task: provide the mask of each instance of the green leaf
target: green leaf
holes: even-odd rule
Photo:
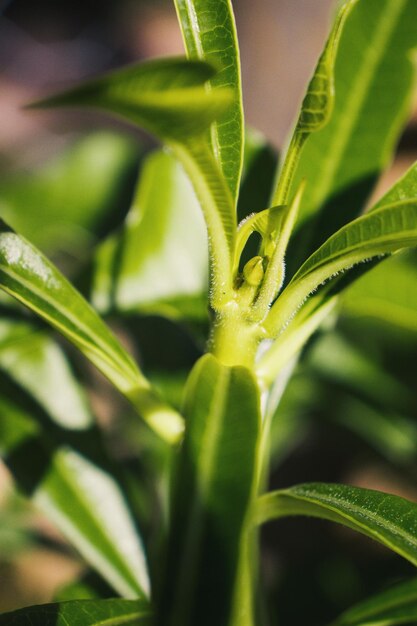
[[[305,143],[311,133],[315,133],[324,127],[329,121],[333,108],[335,95],[334,90],[334,67],[340,38],[345,22],[354,6],[358,0],[347,0],[342,6],[337,16],[323,52],[319,60],[303,101],[299,117],[279,175],[277,188],[274,194],[272,203],[278,205],[287,204],[291,198],[290,192],[292,180]]]
[[[254,523],[258,524],[288,516],[303,515],[324,519],[339,523],[370,537],[417,565],[417,504],[400,497],[373,490],[335,484],[311,483],[273,492],[259,498],[254,508],[253,515]]]
[[[182,420],[176,412],[164,405],[151,388],[149,383],[139,370],[132,358],[125,350],[92,308],[60,273],[34,246],[2,224],[0,228],[0,288],[19,300],[60,332],[83,352],[96,366],[139,410],[144,419],[162,436],[171,441],[176,440],[182,430]]]
[[[403,248],[417,245],[417,201],[407,200],[383,207],[366,214],[343,227],[325,242],[301,267],[273,306],[265,325],[276,332],[291,318],[307,297],[326,281],[362,262],[394,252]]]
[[[226,624],[230,618],[233,594],[238,568],[240,548],[247,510],[254,488],[257,442],[260,425],[259,391],[253,376],[247,368],[222,366],[211,354],[201,358],[192,372],[186,388],[184,411],[187,421],[187,430],[180,459],[176,484],[167,573],[160,604],[162,613],[169,624],[193,625]]]
[[[232,292],[231,272],[236,224],[236,217],[230,190],[206,141],[205,134],[210,124],[229,108],[234,95],[229,88],[207,89],[207,81],[217,75],[214,67],[204,62],[172,58],[156,60],[126,68],[89,82],[35,105],[44,107],[59,106],[88,106],[100,108],[123,117],[153,133],[161,140],[168,144],[182,163],[195,189],[205,217],[209,235],[212,276],[212,301],[214,306],[220,306],[229,299]]]
[[[93,302],[101,310],[115,309],[121,311],[144,310],[188,298],[206,295],[208,286],[207,234],[194,191],[180,164],[170,154],[161,151],[153,153],[144,163],[133,203],[122,230],[105,241],[98,250],[96,259],[93,289]]]
[[[330,121],[324,128],[311,135],[304,148],[294,181],[294,190],[303,178],[307,181],[306,192],[300,214],[300,222],[305,224],[294,242],[291,257],[294,267],[323,242],[329,235],[358,214],[363,208],[377,178],[390,162],[394,148],[411,109],[415,74],[411,53],[417,43],[417,32],[411,25],[417,20],[417,6],[414,0],[366,0],[355,4],[346,20],[339,44],[335,67],[335,102]]]
[[[143,547],[130,512],[125,504],[124,495],[118,483],[108,472],[74,450],[63,444],[54,450],[42,477],[33,494],[33,501],[61,531],[80,553],[115,590],[125,597],[132,598],[149,596],[149,580]]]
[[[199,136],[218,115],[230,106],[231,99],[230,90],[220,89],[215,92],[207,91],[205,83],[216,75],[215,67],[204,62],[187,60],[180,58],[169,58],[149,61],[145,63],[130,66],[85,83],[66,91],[30,105],[34,108],[46,108],[64,106],[90,106],[99,107],[128,119],[134,123],[145,128],[164,140],[178,141],[183,142],[185,138]]]
[[[211,140],[214,154],[227,181],[235,203],[237,198],[242,165],[243,145],[243,115],[239,53],[236,30],[232,7],[230,0],[175,0],[176,7],[188,56],[192,59],[200,59],[214,63],[220,69],[210,82],[210,88],[215,89],[227,87],[233,91],[233,104],[211,127]]]
[[[334,622],[334,626],[394,626],[398,624],[414,624],[417,619],[417,578],[412,579],[401,583],[378,594],[358,604],[341,615],[339,619]]]
[[[152,621],[148,606],[138,601],[133,601],[114,599],[108,600],[76,600],[68,602],[40,605],[22,609],[0,615],[0,625],[9,626],[113,626],[129,625],[136,626],[151,626]]]
[[[130,182],[137,160],[137,148],[131,139],[108,132],[97,132],[75,142],[51,161],[32,171],[3,175],[0,184],[0,213],[4,220],[48,255],[65,252],[73,257],[86,255],[95,244],[98,236],[114,214],[115,206],[120,212],[126,203],[124,197],[126,184]]]
[[[108,460],[102,448],[98,431],[91,424],[92,419],[80,402],[76,385],[68,366],[63,366],[61,352],[50,350],[52,342],[40,333],[30,333],[28,324],[10,324],[8,342],[3,322],[3,341],[0,345],[0,366],[6,370],[0,373],[0,454],[11,472],[17,485],[56,525],[90,565],[98,571],[118,593],[129,597],[146,596],[150,590],[143,548],[117,478],[117,471]],[[58,383],[57,392],[68,385],[68,392],[61,400],[68,398],[68,404],[59,404],[59,400],[51,401],[36,389],[35,380],[46,385],[45,389],[51,396],[55,391],[53,384]],[[85,412],[79,416],[72,413],[78,407]]]
[[[82,429],[90,427],[93,421],[85,394],[75,380],[64,355],[60,347],[50,337],[45,331],[34,330],[33,325],[15,320],[0,319],[0,368],[19,385],[23,386],[38,403],[43,406],[53,420],[57,425],[67,429]]]
[[[383,196],[372,208],[371,210],[373,210],[401,201],[414,198],[417,196],[417,163],[415,163],[404,174]]]
[[[355,282],[352,286],[347,289],[342,299],[342,314],[346,316],[359,317],[379,320],[385,324],[392,324],[413,333],[417,333],[417,292],[415,288],[417,280],[417,266],[414,258],[409,258],[402,253],[392,257]]]

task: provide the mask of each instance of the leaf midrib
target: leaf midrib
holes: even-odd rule
[[[366,515],[382,528],[386,528],[395,536],[402,538],[406,544],[417,551],[417,539],[408,532],[389,522],[376,513],[372,513],[367,510],[364,513],[360,506],[332,496],[318,494],[315,499],[313,493],[309,496],[283,491],[281,495],[310,503],[318,507],[326,508],[342,518],[352,522],[352,524],[365,530],[365,534],[378,537],[381,543],[387,546],[392,544],[386,539],[375,529],[370,530],[364,523],[350,516],[349,513],[355,513],[362,518]],[[403,551],[402,547],[396,546],[396,552],[415,564],[417,563],[417,556],[412,557]],[[341,511],[337,504],[343,504],[347,509]],[[383,503],[383,500],[378,505],[379,509]]]
[[[375,33],[374,40],[374,45],[369,45],[356,79],[351,86],[350,94],[346,102],[343,115],[340,119],[337,129],[333,131],[333,137],[327,149],[327,158],[323,160],[319,179],[312,189],[310,204],[315,207],[326,195],[330,189],[332,180],[342,160],[342,155],[348,143],[365,101],[369,86],[375,74],[376,68],[381,61],[388,42],[397,25],[401,13],[407,0],[390,0],[386,10],[381,16],[379,26]]]

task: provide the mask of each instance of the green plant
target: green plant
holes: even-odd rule
[[[373,538],[417,565],[417,505],[398,496],[339,484],[309,483],[267,493],[272,426],[281,396],[302,349],[327,317],[339,309],[342,291],[348,293],[344,310],[355,309],[355,281],[388,257],[407,263],[398,253],[417,244],[417,200],[415,196],[415,165],[384,197],[363,212],[377,176],[387,165],[410,110],[413,82],[411,52],[417,41],[415,0],[352,0],[342,3],[312,79],[272,189],[272,200],[262,205],[269,189],[258,189],[257,162],[269,149],[249,134],[245,147],[238,52],[231,6],[228,0],[175,0],[189,59],[162,59],[127,68],[38,103],[35,107],[92,106],[119,115],[151,132],[169,148],[169,152],[157,152],[146,159],[133,208],[123,229],[108,237],[96,250],[91,299],[101,312],[155,312],[175,320],[204,320],[205,234],[198,210],[201,206],[208,234],[210,330],[207,353],[198,360],[188,377],[180,411],[169,404],[86,300],[33,245],[2,223],[0,238],[0,286],[58,331],[98,368],[128,401],[163,442],[152,441],[152,472],[157,484],[171,491],[147,524],[157,531],[145,549],[130,511],[138,508],[125,475],[98,444],[98,431],[59,346],[44,327],[22,317],[5,301],[0,367],[8,372],[3,385],[1,448],[18,483],[58,525],[92,568],[124,599],[90,599],[94,592],[77,590],[80,599],[27,609],[0,617],[0,624],[127,624],[250,626],[267,622],[262,613],[258,528],[268,520],[303,514],[337,522]],[[416,582],[408,582],[343,615],[337,624],[401,624],[415,620]],[[248,187],[255,212],[237,224],[238,190],[246,185],[239,207],[242,212]],[[401,294],[390,293],[394,311],[404,310]],[[16,383],[25,389],[30,399],[16,395]]]

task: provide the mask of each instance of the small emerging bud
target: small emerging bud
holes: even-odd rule
[[[260,285],[264,277],[263,260],[262,256],[255,256],[247,262],[243,269],[243,275],[246,283],[252,286],[256,287]]]

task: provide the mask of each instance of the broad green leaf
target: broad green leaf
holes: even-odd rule
[[[206,221],[210,244],[212,279],[212,301],[217,307],[229,299],[232,290],[231,271],[236,224],[236,217],[230,190],[205,139],[205,134],[211,123],[229,108],[233,99],[233,92],[226,87],[208,90],[207,81],[217,75],[214,67],[202,61],[191,61],[173,58],[156,60],[126,68],[84,84],[69,91],[39,103],[35,106],[49,107],[56,106],[82,106],[97,107],[121,116],[153,133],[161,140],[168,144],[183,165],[197,193]]]
[[[67,602],[35,606],[0,615],[0,625],[5,626],[114,626],[130,625],[135,626],[151,626],[152,621],[150,611],[147,605],[137,601],[111,599],[109,600],[76,600]]]
[[[335,66],[335,102],[330,121],[324,128],[311,135],[304,148],[294,181],[294,189],[304,178],[307,182],[306,191],[300,213],[300,223],[304,225],[291,251],[292,270],[333,232],[360,213],[380,173],[390,162],[394,148],[411,108],[414,89],[414,66],[411,53],[417,43],[417,31],[412,26],[417,18],[417,6],[414,0],[366,0],[355,3],[346,21],[341,36]]]
[[[160,604],[167,624],[198,625],[228,623],[232,607],[232,599],[247,508],[254,488],[257,442],[260,424],[259,392],[250,371],[241,367],[228,367],[221,364],[211,355],[206,355],[196,365],[186,387],[184,411],[187,421],[187,429],[180,459],[174,495],[173,523],[171,529],[168,566]]]
[[[414,333],[417,332],[417,294],[416,290],[417,274],[417,265],[403,258],[403,254],[394,256],[361,278],[347,290],[342,299],[342,315],[367,318],[374,318]]]
[[[57,425],[70,430],[86,428],[92,424],[92,418],[85,394],[76,382],[61,348],[50,337],[45,331],[34,330],[33,326],[27,323],[3,318],[0,322],[0,369],[18,384],[24,387],[37,402],[42,405]]]
[[[71,416],[72,404],[61,408],[59,419],[47,413],[52,404],[42,405],[42,398],[38,393],[35,402],[31,393],[25,386],[28,380],[35,380],[38,370],[42,373],[43,381],[47,380],[47,368],[56,366],[56,354],[50,360],[50,352],[40,351],[37,359],[27,360],[25,378],[18,387],[5,373],[0,373],[0,455],[10,470],[18,487],[51,519],[83,557],[120,594],[129,597],[146,596],[150,590],[142,545],[124,498],[117,477],[117,471],[108,460],[102,448],[99,432],[87,422],[82,428],[78,416]],[[13,363],[9,373],[17,378],[18,370]],[[27,333],[24,340],[30,351],[31,339]],[[65,372],[66,381],[74,385],[69,372]],[[59,427],[59,422],[70,424],[70,429]],[[35,348],[38,349],[39,339],[35,334]],[[9,359],[14,344],[7,348]],[[17,353],[22,355],[21,347],[17,346]],[[80,430],[74,431],[74,423]]]
[[[417,565],[417,504],[400,497],[373,490],[335,484],[311,483],[273,492],[259,498],[254,507],[253,514],[254,523],[258,524],[283,517],[299,515],[315,517],[339,523],[370,537]]]
[[[212,126],[210,137],[214,154],[227,181],[235,203],[237,198],[242,165],[243,145],[243,115],[239,53],[236,30],[231,1],[227,0],[174,0],[181,26],[187,54],[191,59],[198,59],[213,62],[220,71],[210,80],[210,88],[215,90],[219,88],[228,87],[233,91],[233,104]]]
[[[125,188],[129,182],[137,163],[137,148],[132,140],[109,132],[96,132],[76,141],[51,161],[37,169],[1,177],[0,182],[0,213],[3,219],[17,231],[29,239],[44,252],[50,255],[64,252],[72,257],[87,254],[114,215],[116,206],[120,212],[126,203]]]
[[[417,246],[417,200],[407,200],[383,207],[366,214],[343,227],[325,242],[300,268],[274,305],[265,325],[276,332],[291,318],[307,297],[326,281],[362,262],[394,252],[403,248]]]
[[[2,224],[0,228],[0,288],[20,301],[64,335],[70,341],[80,349],[83,353],[138,409],[145,420],[163,437],[170,441],[176,440],[182,430],[182,420],[178,414],[163,403],[151,388],[150,384],[140,371],[134,361],[91,307],[53,265],[34,246]]]
[[[412,579],[401,583],[363,601],[344,613],[334,622],[333,626],[394,626],[398,624],[412,624],[416,623],[417,617],[417,578]]]
[[[329,120],[333,109],[334,101],[334,67],[340,38],[345,22],[354,6],[358,0],[347,0],[342,6],[337,16],[323,52],[319,60],[303,101],[299,117],[279,175],[277,188],[273,197],[272,203],[277,205],[286,204],[291,200],[290,193],[292,180],[305,143],[311,133],[316,132],[325,127]]]
[[[120,311],[147,310],[151,307],[158,308],[163,312],[165,303],[167,309],[171,302],[178,302],[181,298],[206,297],[208,285],[207,237],[205,227],[193,189],[181,166],[170,154],[161,151],[153,153],[144,163],[133,203],[122,230],[105,241],[98,250],[96,259],[93,286],[93,302],[101,310],[115,309]]]

